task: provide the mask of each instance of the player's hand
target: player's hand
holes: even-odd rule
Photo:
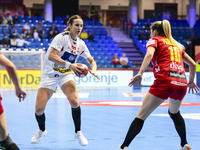
[[[131,81],[128,86],[130,86],[130,87],[136,83],[137,82],[139,82],[139,87],[141,85],[142,75],[140,74],[138,74],[134,76],[131,80]]]
[[[99,77],[97,76],[95,71],[89,70],[89,72],[99,80]]]
[[[27,91],[25,91],[20,88],[18,89],[16,89],[16,95],[19,99],[19,103],[20,102],[25,99],[27,95],[26,92]]]
[[[82,68],[76,65],[78,64],[70,64],[69,69],[72,69],[74,73],[78,76],[79,76],[79,74],[83,73],[79,70]]]
[[[189,82],[188,84],[189,90],[188,92],[189,94],[191,89],[193,94],[194,94],[194,89],[196,92],[196,94],[199,90],[199,89],[197,85],[193,82]]]

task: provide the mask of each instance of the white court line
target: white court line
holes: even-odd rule
[[[192,113],[190,114],[181,114],[183,118],[187,119],[191,119],[200,120],[200,113]],[[169,115],[167,114],[150,114],[153,116],[158,116],[169,117]]]

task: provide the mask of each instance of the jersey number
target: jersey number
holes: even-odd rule
[[[175,61],[176,62],[180,62],[180,49],[179,51],[178,47],[174,47],[170,46],[169,48],[171,56],[171,61],[174,62]]]

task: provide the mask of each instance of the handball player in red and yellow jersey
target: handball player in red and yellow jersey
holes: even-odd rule
[[[2,100],[1,94],[0,96],[0,149],[7,150],[19,150],[18,146],[14,143],[8,134],[7,128],[7,124],[5,115],[3,107],[1,102]],[[21,89],[18,78],[16,69],[13,63],[8,59],[0,52],[0,65],[4,66],[6,69],[15,86],[15,89],[16,95],[19,99],[20,103],[26,96],[26,92]]]
[[[196,71],[196,63],[186,54],[184,50],[184,46],[179,43],[172,37],[171,32],[171,28],[170,23],[166,20],[154,22],[151,26],[151,39],[147,43],[147,52],[140,69],[137,75],[134,76],[129,84],[130,87],[137,82],[141,83],[143,73],[151,61],[153,62],[153,71],[155,78],[155,80],[144,100],[141,108],[137,116],[132,123],[129,129],[125,139],[123,143],[120,147],[120,150],[128,150],[129,145],[136,135],[140,132],[147,117],[165,100],[169,98],[169,108],[168,112],[170,116],[174,123],[176,130],[180,136],[181,142],[181,150],[191,150],[191,149],[187,142],[186,137],[186,133],[184,120],[181,115],[179,109],[181,105],[183,99],[187,91],[187,87],[189,87],[189,93],[192,89],[192,94],[199,89],[195,83],[194,84],[194,79]],[[189,73],[190,71],[189,83],[187,83],[183,61],[189,65]]]

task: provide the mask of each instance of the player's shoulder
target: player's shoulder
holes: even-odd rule
[[[58,34],[57,34],[54,39],[57,40],[61,40],[62,41],[67,38],[69,38],[69,32],[63,32]]]
[[[67,31],[60,33],[60,35],[65,36],[69,36],[69,32]]]
[[[156,43],[154,42],[158,39],[156,39],[153,37],[154,38],[150,38],[147,43],[147,46],[154,44]]]
[[[85,44],[85,43],[82,39],[78,37],[77,39],[78,41],[81,45]]]

